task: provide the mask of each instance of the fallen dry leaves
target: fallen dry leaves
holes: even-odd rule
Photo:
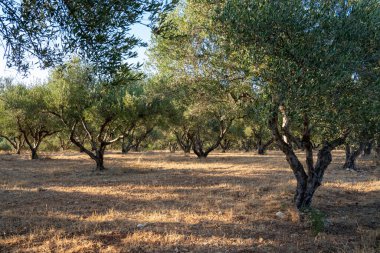
[[[313,205],[326,214],[328,223],[325,231],[315,236],[306,223],[299,220],[298,212],[293,208],[291,202],[296,182],[281,152],[271,151],[268,155],[260,156],[249,153],[214,153],[204,160],[200,160],[193,156],[187,157],[180,153],[152,152],[122,155],[112,151],[106,155],[107,172],[92,172],[93,162],[84,155],[73,152],[45,154],[45,159],[34,161],[28,160],[27,154],[23,156],[0,154],[0,252],[370,252],[376,252],[379,248],[380,208],[380,190],[379,169],[369,157],[359,161],[360,172],[342,171],[343,153],[339,151],[334,153],[334,160],[326,174],[323,186],[317,191]],[[280,210],[286,217],[280,220],[275,214]]]

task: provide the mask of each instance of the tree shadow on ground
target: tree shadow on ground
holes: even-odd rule
[[[374,231],[380,227],[378,191],[362,192],[349,188],[345,189],[332,186],[323,186],[317,191],[314,205],[326,214],[330,224],[321,236],[315,238],[309,224],[293,220],[290,200],[293,196],[294,184],[289,182],[294,178],[290,170],[281,170],[286,164],[281,164],[279,168],[273,165],[267,170],[251,170],[248,166],[245,171],[228,168],[221,171],[217,165],[225,160],[215,159],[211,168],[197,168],[197,163],[193,163],[194,168],[170,169],[162,167],[150,168],[136,167],[131,163],[118,167],[123,158],[108,160],[114,169],[98,174],[89,170],[92,161],[81,164],[77,160],[62,159],[42,161],[35,166],[27,161],[0,161],[0,173],[4,172],[0,194],[0,229],[3,233],[0,243],[5,252],[19,249],[25,246],[23,236],[30,236],[39,231],[48,231],[42,236],[30,240],[36,244],[54,240],[55,233],[59,231],[67,238],[85,238],[91,242],[101,244],[104,249],[112,246],[122,252],[191,252],[336,252],[340,250],[349,250],[360,244],[363,229]],[[275,214],[278,210],[286,214],[286,219],[278,219]],[[231,164],[238,158],[224,159]],[[367,179],[360,178],[356,183],[365,183]],[[6,242],[8,238],[17,238],[12,241]],[[146,224],[138,229],[137,224]]]

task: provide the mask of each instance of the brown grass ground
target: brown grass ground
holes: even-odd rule
[[[0,252],[364,252],[379,252],[380,204],[380,191],[379,168],[369,159],[359,161],[360,172],[342,171],[343,152],[334,152],[334,160],[326,174],[323,186],[318,189],[313,205],[328,215],[325,231],[315,236],[308,222],[300,222],[291,202],[295,185],[295,180],[281,153],[273,151],[264,156],[245,153],[213,153],[205,160],[198,160],[195,156],[185,157],[180,153],[153,152],[122,155],[115,152],[107,154],[106,165],[109,169],[102,173],[92,171],[94,163],[84,155],[72,152],[47,154],[45,159],[31,161],[25,156],[0,154]],[[286,214],[284,220],[275,216],[278,210]]]

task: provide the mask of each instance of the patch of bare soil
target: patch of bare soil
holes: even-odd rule
[[[364,252],[379,252],[380,218],[380,190],[379,169],[370,158],[359,160],[360,172],[352,172],[341,169],[343,162],[343,152],[334,152],[334,162],[327,171],[323,185],[317,191],[313,205],[324,214],[323,230],[316,232],[308,219],[300,220],[298,214],[292,207],[292,202],[295,180],[281,152],[273,151],[264,156],[247,153],[215,153],[205,160],[200,160],[193,156],[186,157],[181,153],[174,154],[163,152],[135,153],[124,155],[113,152],[106,154],[106,172],[93,172],[94,163],[84,155],[72,152],[45,154],[45,159],[30,161],[27,155],[0,155],[0,252]],[[282,219],[275,215],[279,211],[285,215]]]

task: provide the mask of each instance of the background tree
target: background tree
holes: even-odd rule
[[[6,110],[6,101],[0,99],[0,137],[6,142],[15,150],[16,154],[21,154],[21,149],[25,143],[22,133],[19,132],[17,125],[11,110]],[[13,80],[8,78],[0,78],[0,96],[3,96],[3,93],[7,91],[13,84]]]
[[[14,119],[14,115],[13,115],[11,110],[5,110],[6,106],[4,102],[5,101],[0,100],[0,137],[5,139],[11,146],[14,150],[16,154],[20,154],[21,153],[21,149],[25,144],[25,140],[21,132],[18,130],[17,123]]]
[[[236,98],[241,94],[241,90],[252,90],[247,81],[243,86],[247,78],[242,62],[246,59],[237,53],[235,59],[226,59],[226,53],[220,45],[225,42],[223,37],[215,33],[208,15],[208,9],[198,3],[200,1],[187,1],[181,3],[176,9],[169,13],[164,21],[160,25],[153,40],[153,44],[150,50],[150,57],[152,61],[154,72],[162,82],[166,95],[172,98],[174,107],[177,112],[179,125],[175,128],[180,145],[185,151],[189,150],[186,141],[191,140],[193,151],[200,157],[205,157],[213,150],[219,146],[231,124],[233,119],[238,116],[240,108]]]
[[[380,131],[380,118],[379,114],[380,108],[380,102],[378,98],[380,95],[380,80],[379,76],[380,72],[380,62],[369,61],[365,64],[363,64],[361,70],[356,73],[354,82],[352,86],[352,92],[350,96],[346,98],[349,103],[348,106],[351,108],[358,108],[358,110],[350,110],[346,113],[350,116],[350,134],[345,144],[346,158],[343,168],[354,170],[356,170],[356,160],[361,154],[365,155],[369,155],[371,151],[371,147],[375,140],[376,136]],[[365,90],[361,88],[365,86]]]
[[[77,61],[73,61],[56,70],[53,74],[48,86],[50,92],[49,97],[49,112],[61,120],[61,121],[70,132],[70,140],[91,158],[96,161],[96,170],[104,170],[104,153],[107,146],[121,139],[124,135],[120,130],[124,124],[123,119],[129,115],[134,113],[134,100],[132,95],[127,92],[127,87],[128,83],[123,83],[119,80],[115,84],[104,81],[96,77],[89,66],[84,65]],[[82,142],[84,136],[88,140],[89,146]]]
[[[152,136],[151,142],[154,139],[152,135],[157,135],[156,137],[160,136],[159,132],[159,128],[163,128],[167,129],[169,126],[170,119],[173,115],[173,110],[170,101],[171,98],[163,96],[158,90],[160,86],[156,87],[156,80],[153,78],[144,77],[134,85],[130,85],[128,90],[129,94],[133,94],[135,106],[134,116],[130,115],[125,119],[126,123],[125,128],[127,132],[124,136],[124,148],[127,152],[132,148],[135,152],[140,151],[142,143],[147,141]]]
[[[46,91],[43,86],[35,86],[30,88],[20,85],[13,85],[15,86],[10,86],[1,94],[1,99],[4,103],[4,110],[12,115],[12,119],[8,118],[9,122],[12,126],[13,131],[18,131],[22,136],[30,150],[32,159],[38,159],[38,150],[43,140],[48,137],[60,131],[59,127],[53,117],[44,111],[47,106],[45,102],[45,97]]]

